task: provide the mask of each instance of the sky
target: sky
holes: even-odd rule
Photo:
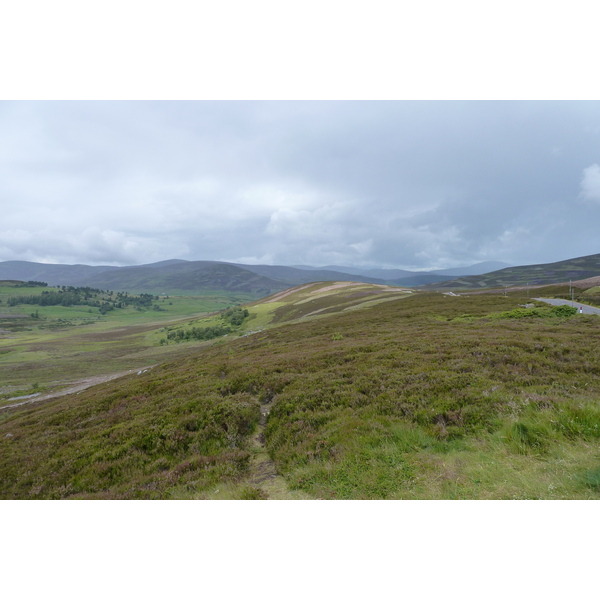
[[[600,252],[597,229],[600,218],[600,102],[593,101],[198,101],[0,101],[0,260],[119,265],[142,264],[168,259],[219,260],[250,264],[298,264],[427,269],[463,266],[493,259],[515,265],[552,262]]]
[[[382,267],[421,270],[459,267],[490,260],[516,265],[552,262],[600,252],[596,224],[600,217],[600,103],[597,99],[597,21],[589,18],[592,2],[575,0],[567,11],[562,3],[547,3],[543,12],[530,0],[484,3],[467,0],[402,3],[373,0],[368,5],[330,0],[305,0],[301,10],[275,0],[202,4],[173,0],[166,11],[161,3],[107,0],[102,11],[70,0],[52,2],[11,3],[0,22],[0,53],[7,57],[0,82],[0,260],[119,265],[142,264],[175,258],[287,265]]]

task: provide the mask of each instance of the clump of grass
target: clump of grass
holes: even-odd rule
[[[600,439],[600,406],[596,403],[585,401],[578,402],[573,401],[563,403],[556,414],[556,418],[553,424],[557,430],[570,439],[578,439],[595,440]]]
[[[506,425],[501,432],[502,436],[511,450],[519,454],[527,454],[533,452],[541,453],[547,449],[548,440],[550,436],[547,428],[532,422],[517,421]]]
[[[263,490],[259,488],[255,487],[245,486],[241,491],[239,495],[239,499],[244,500],[263,500],[268,499],[268,494]]]
[[[600,467],[587,470],[581,475],[580,479],[583,484],[589,487],[593,490],[599,492],[600,490]]]

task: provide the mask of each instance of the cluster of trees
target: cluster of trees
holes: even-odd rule
[[[151,294],[130,295],[126,292],[114,292],[109,290],[105,291],[99,289],[87,287],[60,286],[56,291],[44,291],[40,294],[12,296],[7,301],[8,306],[15,306],[21,304],[41,306],[61,306],[68,307],[76,305],[83,305],[98,308],[102,315],[109,311],[133,306],[140,310],[148,309],[159,310],[165,310],[156,303],[160,298]]]
[[[168,332],[167,337],[162,339],[160,343],[164,345],[170,341],[179,342],[195,340],[208,340],[223,336],[228,334],[241,325],[249,316],[249,310],[238,307],[227,309],[222,313],[220,318],[225,324],[206,327],[193,327],[189,329],[179,329]]]
[[[231,327],[220,325],[202,328],[195,327],[186,330],[180,329],[168,332],[166,339],[177,342],[196,340],[208,340],[228,334],[232,331]]]
[[[28,287],[47,287],[49,283],[37,281],[28,281],[23,283],[17,284],[14,286],[15,288]]]
[[[64,306],[66,307],[76,305],[95,305],[91,300],[104,292],[93,288],[77,288],[71,287],[64,287],[56,291],[44,291],[40,294],[34,295],[23,295],[10,297],[7,302],[9,306],[15,306],[21,304],[44,306]],[[99,302],[94,303],[100,307]]]
[[[151,309],[160,311],[165,310],[157,304],[159,297],[151,294],[145,293],[135,296],[136,295],[131,296],[126,292],[118,292],[113,300],[113,292],[110,292],[110,298],[107,303],[108,307],[105,310],[110,310],[124,308],[129,306],[133,306],[138,310]]]
[[[221,316],[221,319],[235,327],[240,326],[249,315],[248,309],[243,309],[239,307],[227,309]]]

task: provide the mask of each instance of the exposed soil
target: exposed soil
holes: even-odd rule
[[[311,498],[302,492],[290,491],[284,478],[278,474],[274,463],[270,458],[266,450],[265,443],[264,431],[269,411],[269,405],[262,404],[261,407],[261,416],[258,429],[251,441],[251,450],[253,453],[252,461],[250,467],[251,473],[248,480],[249,485],[262,491],[266,499],[273,500],[306,499]]]
[[[28,399],[22,402],[11,403],[5,406],[1,406],[0,410],[7,409],[51,399],[79,392],[93,386],[113,380],[135,372],[141,373],[153,367],[151,365],[140,369],[134,369],[117,373],[108,374],[91,377],[72,382],[62,389],[45,393],[31,395],[22,397]]]
[[[266,453],[265,444],[264,430],[266,423],[266,419],[269,411],[267,405],[261,405],[261,415],[257,434],[253,437],[251,445],[255,452],[252,468],[252,475],[248,483],[254,486],[261,487],[265,482],[278,477],[275,466]]]

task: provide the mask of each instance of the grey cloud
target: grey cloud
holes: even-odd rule
[[[450,267],[485,260],[502,260],[516,264],[544,262],[599,252],[594,231],[600,211],[600,104],[596,102],[435,102],[0,102],[0,260],[16,259],[115,264],[135,264],[171,258],[261,261],[284,264],[348,264],[412,268]]]

